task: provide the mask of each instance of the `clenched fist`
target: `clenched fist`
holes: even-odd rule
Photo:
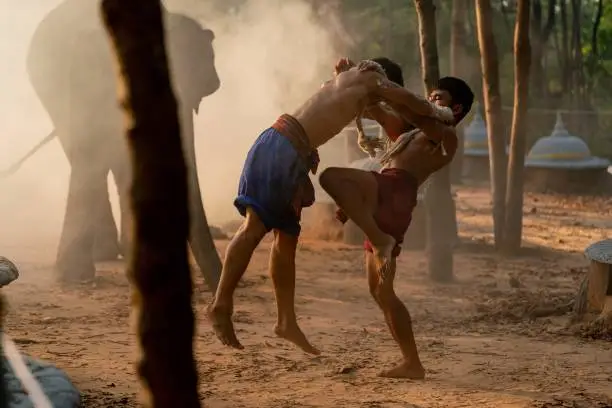
[[[336,63],[335,68],[334,74],[337,75],[350,69],[355,66],[355,63],[347,57],[343,57],[345,58],[342,58]]]

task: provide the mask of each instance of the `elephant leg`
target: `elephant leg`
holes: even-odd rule
[[[95,262],[111,261],[116,260],[121,253],[119,244],[118,231],[112,211],[108,189],[106,189],[104,195],[98,204],[99,214],[96,218],[94,248],[93,250],[94,256]]]
[[[125,258],[129,253],[132,241],[132,219],[131,215],[129,191],[131,183],[129,164],[127,157],[126,160],[116,160],[111,167],[111,168],[116,185],[119,198],[120,212],[120,250],[123,257]]]
[[[187,112],[181,112],[181,116],[184,152],[187,165],[188,177],[189,199],[190,223],[189,245],[194,258],[210,290],[215,293],[220,279],[222,264],[214,243],[207,220],[204,208],[198,177],[195,153],[193,119],[191,109]]]
[[[60,280],[64,282],[76,282],[90,280],[95,277],[95,269],[93,253],[96,225],[98,221],[100,202],[106,197],[107,189],[106,177],[107,171],[92,168],[92,164],[80,159],[72,162],[69,187],[64,222],[56,260],[56,267]]]

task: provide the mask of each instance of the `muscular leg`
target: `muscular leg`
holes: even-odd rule
[[[233,295],[238,283],[244,274],[254,251],[267,232],[266,228],[253,210],[247,207],[247,213],[243,223],[230,242],[226,250],[220,281],[213,302],[207,307],[207,314],[211,322],[216,335],[224,345],[240,349],[244,348],[237,339],[231,318],[233,313]]]
[[[361,228],[372,244],[379,265],[381,277],[386,275],[392,258],[392,252],[396,244],[395,239],[381,230],[376,223],[374,216],[378,203],[378,185],[375,177],[371,172],[356,169],[331,167],[323,171],[319,179],[321,187],[329,194],[344,212],[357,226]]]
[[[398,344],[404,359],[399,365],[392,369],[381,372],[379,375],[383,377],[398,378],[421,379],[425,378],[425,371],[420,361],[412,329],[411,318],[409,313],[406,307],[396,295],[393,288],[393,284],[396,268],[396,261],[394,257],[391,262],[391,267],[386,279],[382,282],[379,277],[374,256],[368,252],[366,254],[366,267],[370,291],[372,295],[383,312],[388,326],[394,339]]]
[[[308,353],[317,355],[321,352],[311,345],[297,323],[295,308],[295,257],[298,239],[297,236],[290,235],[278,230],[274,230],[274,241],[270,253],[269,268],[274,287],[277,305],[277,322],[274,329],[276,335],[293,343]]]
[[[379,284],[380,278],[376,271],[376,265],[372,256],[370,252],[366,251],[364,258],[365,262],[365,266],[370,294],[381,310],[383,310],[383,306],[379,298]],[[398,339],[396,338],[395,334],[391,329],[391,333],[395,341],[399,343]],[[387,324],[390,328],[391,326],[390,322],[386,315],[384,315]]]

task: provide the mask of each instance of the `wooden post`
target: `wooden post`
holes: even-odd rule
[[[602,312],[606,303],[606,299],[608,296],[612,296],[610,286],[612,286],[612,266],[607,264],[602,263],[595,260],[591,260],[590,263],[588,275],[587,302],[587,312],[598,313]]]
[[[452,4],[451,19],[450,65],[451,75],[465,79],[466,65],[467,55],[466,51],[467,37],[466,29],[468,5],[468,0],[453,0]],[[462,181],[464,150],[464,125],[460,124],[456,129],[459,142],[458,148],[454,158],[451,164],[452,182],[459,185]]]
[[[491,190],[493,201],[493,216],[495,245],[498,249],[502,243],[505,219],[506,176],[507,164],[505,133],[501,105],[499,66],[498,52],[493,29],[493,12],[490,0],[476,0],[475,4],[478,40],[481,57],[482,81],[487,132],[489,143],[490,176]]]
[[[453,252],[457,236],[456,231],[455,206],[451,191],[451,169],[449,165],[434,173],[431,177],[431,183],[425,195],[425,202],[427,213],[427,240],[428,270],[430,278],[436,281],[446,282],[454,280],[453,267]],[[424,87],[427,93],[434,89],[439,79],[439,70],[437,44],[435,6],[433,0],[414,0],[418,18],[422,71]]]
[[[583,281],[576,297],[574,304],[574,311],[578,318],[586,313],[598,313],[605,317],[612,317],[612,238],[594,243],[585,250],[585,255],[590,262],[588,274]]]
[[[612,265],[608,265],[607,281],[607,285],[605,293],[605,301],[602,310],[602,315],[612,316]]]
[[[133,215],[133,237],[128,275],[133,286],[132,302],[136,319],[139,351],[137,370],[144,397],[144,406],[159,408],[199,408],[198,376],[193,356],[194,314],[192,303],[193,286],[188,261],[187,243],[189,227],[187,168],[181,140],[177,102],[171,88],[160,0],[102,0],[102,18],[109,35],[119,72],[120,102],[125,114],[126,133],[132,167],[131,203]]]
[[[519,0],[515,27],[514,50],[514,78],[515,82],[514,89],[514,104],[511,135],[506,187],[505,216],[502,249],[508,255],[514,255],[520,250],[522,239],[524,168],[525,158],[527,123],[527,109],[529,93],[529,80],[531,51],[529,38],[530,0]]]
[[[427,212],[423,201],[419,200],[418,204],[413,210],[411,223],[404,237],[404,244],[401,246],[405,249],[418,250],[422,250],[426,249],[427,239]]]

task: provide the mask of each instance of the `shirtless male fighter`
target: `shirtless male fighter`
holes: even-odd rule
[[[245,220],[227,247],[220,282],[213,301],[206,310],[216,335],[223,344],[239,349],[243,348],[236,336],[231,318],[233,311],[233,294],[250,261],[252,254],[265,235],[272,230],[275,238],[270,251],[269,268],[273,283],[277,305],[277,322],[274,329],[276,335],[293,343],[308,353],[319,354],[318,350],[309,343],[297,322],[294,303],[295,295],[295,256],[300,228],[301,209],[314,203],[314,188],[308,175],[309,171],[316,172],[318,161],[317,148],[337,134],[364,109],[370,98],[385,78],[384,70],[376,62],[362,63],[358,66],[337,74],[291,115],[284,114],[268,129],[262,132],[248,153],[240,179],[238,195],[233,203]]]
[[[335,201],[345,215],[352,220],[363,230],[367,237],[364,247],[366,251],[365,260],[370,292],[383,312],[388,326],[403,355],[403,360],[397,367],[380,373],[383,377],[423,379],[425,372],[418,355],[408,310],[394,292],[393,284],[396,268],[396,261],[404,235],[411,221],[412,211],[416,204],[418,188],[430,175],[450,163],[456,151],[458,143],[454,127],[470,111],[474,96],[468,85],[458,78],[447,77],[441,79],[427,100],[389,81],[385,81],[377,92],[401,117],[418,128],[402,135],[381,159],[384,166],[380,173],[348,168],[329,168],[322,172],[319,179],[322,187]],[[438,107],[450,107],[455,119],[449,126],[436,119]]]

